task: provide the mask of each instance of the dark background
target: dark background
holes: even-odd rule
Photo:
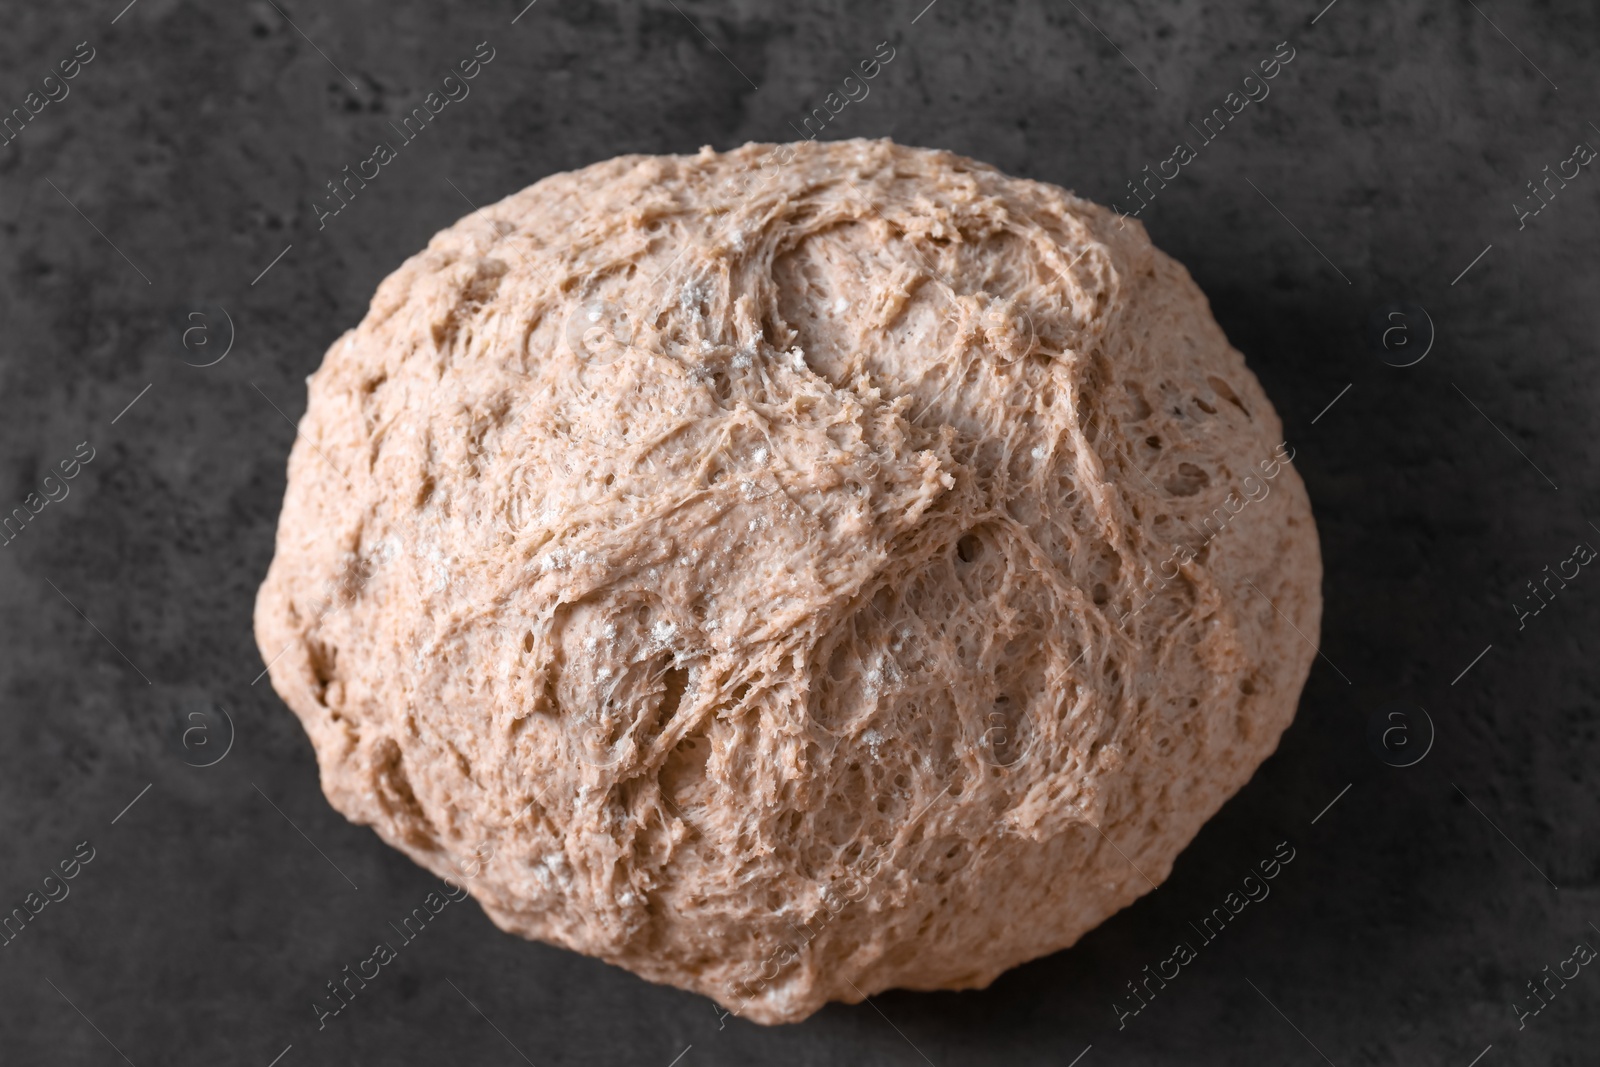
[[[1513,202],[1582,140],[1598,145],[1594,5],[1443,0],[1238,3],[893,1],[888,3],[550,0],[462,3],[113,0],[3,6],[0,109],[14,108],[82,40],[96,56],[0,157],[0,503],[10,510],[86,440],[95,457],[0,555],[0,905],[9,912],[86,838],[96,857],[0,956],[0,1064],[58,1064],[308,1064],[646,1064],[790,1064],[1061,1064],[1201,1064],[1593,1064],[1600,1041],[1600,974],[1588,967],[1520,1031],[1511,1005],[1583,940],[1600,947],[1595,780],[1600,579],[1587,569],[1519,631],[1515,600],[1584,541],[1600,546],[1593,354],[1598,175],[1586,169],[1520,231]],[[884,995],[775,1030],[721,1019],[709,1001],[495,929],[473,904],[450,908],[320,1034],[310,1001],[438,883],[323,800],[309,742],[266,682],[250,628],[254,592],[268,564],[304,379],[390,271],[453,220],[547,175],[617,155],[790,139],[802,116],[885,39],[896,58],[822,136],[878,136],[953,150],[1107,203],[1158,159],[1284,40],[1297,51],[1264,104],[1252,104],[1143,214],[1155,242],[1189,267],[1277,405],[1318,516],[1327,577],[1322,651],[1281,749],[1182,855],[1169,882],[1068,950],[1011,971],[985,992]],[[319,233],[312,201],[483,40],[496,55],[458,102]],[[1298,851],[1282,876],[1120,1032],[1111,1003],[1284,839]],[[1404,359],[1433,346],[1416,366],[1389,367],[1366,337],[1371,316],[1406,299]],[[1412,757],[1437,733],[1422,762],[1396,769],[1369,742],[1369,721],[1395,700]]]

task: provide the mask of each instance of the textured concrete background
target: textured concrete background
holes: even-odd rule
[[[0,954],[0,1064],[87,1064],[612,1064],[723,1064],[1070,1064],[1197,1064],[1581,1064],[1600,1046],[1600,973],[1590,966],[1536,1002],[1526,986],[1600,938],[1596,699],[1600,577],[1584,567],[1536,617],[1527,584],[1600,539],[1593,356],[1598,175],[1585,167],[1533,218],[1528,182],[1600,138],[1591,52],[1600,23],[1593,5],[1437,0],[1295,0],[1244,3],[834,2],[537,0],[457,3],[111,0],[7,7],[0,43],[0,109],[17,108],[82,41],[94,56],[0,155],[0,503],[7,509],[57,494],[0,553],[0,906],[20,907],[86,839],[94,857]],[[308,741],[265,682],[249,626],[254,591],[267,565],[304,379],[390,271],[453,219],[549,174],[626,152],[678,152],[794,137],[791,126],[885,39],[896,58],[822,136],[882,136],[956,151],[1129,208],[1125,183],[1156,162],[1283,40],[1296,51],[1263,104],[1251,104],[1143,213],[1156,243],[1188,265],[1278,406],[1318,514],[1327,572],[1323,651],[1283,747],[1181,857],[1168,883],[1069,950],[1014,970],[981,994],[888,994],[778,1030],[720,1018],[711,1004],[585,958],[499,934],[473,904],[450,908],[321,1033],[309,1003],[437,883],[323,801]],[[483,41],[496,55],[459,101],[319,233],[311,203]],[[1113,1004],[1282,840],[1297,854],[1273,885],[1120,1031]],[[1399,300],[1413,301],[1390,340],[1397,369],[1368,345],[1368,319]],[[1422,762],[1397,769],[1368,740],[1374,713],[1402,763],[1426,747],[1421,706],[1437,732]],[[64,460],[74,479],[43,481]]]

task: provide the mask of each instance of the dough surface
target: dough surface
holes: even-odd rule
[[[334,343],[308,385],[271,567],[256,602],[255,635],[275,688],[305,725],[332,805],[432,871],[464,884],[498,925],[706,995],[757,1023],[786,1022],[887,988],[981,988],[1009,967],[1066,946],[1164,879],[1181,848],[1274,749],[1293,714],[1319,638],[1321,562],[1310,507],[1269,402],[1184,268],[1151,246],[1141,224],[1061,190],[943,152],[853,140],[614,160],[549,178],[454,224],[382,283],[362,323]]]

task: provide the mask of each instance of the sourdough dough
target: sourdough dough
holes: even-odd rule
[[[1312,514],[1271,405],[1184,268],[1152,247],[1141,225],[1069,193],[947,153],[855,140],[619,159],[552,177],[456,223],[382,283],[362,324],[335,342],[309,383],[271,567],[256,604],[255,631],[275,687],[305,725],[332,805],[435,873],[464,883],[498,925],[706,995],[758,1023],[785,1022],[886,988],[980,988],[1017,963],[1064,947],[1165,878],[1177,853],[1274,748],[1292,716],[1319,637],[1320,561]]]

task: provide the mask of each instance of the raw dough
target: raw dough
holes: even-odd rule
[[[1064,947],[1165,878],[1177,853],[1271,751],[1293,715],[1320,630],[1320,558],[1309,504],[1268,400],[1184,268],[1152,247],[1141,225],[1063,191],[947,153],[854,140],[621,159],[550,177],[447,228],[382,284],[364,321],[334,344],[310,382],[271,567],[256,604],[256,635],[274,685],[310,733],[332,805],[436,873],[464,883],[498,925],[706,995],[760,1023],[788,1021],[886,988],[980,988],[1017,963]]]

